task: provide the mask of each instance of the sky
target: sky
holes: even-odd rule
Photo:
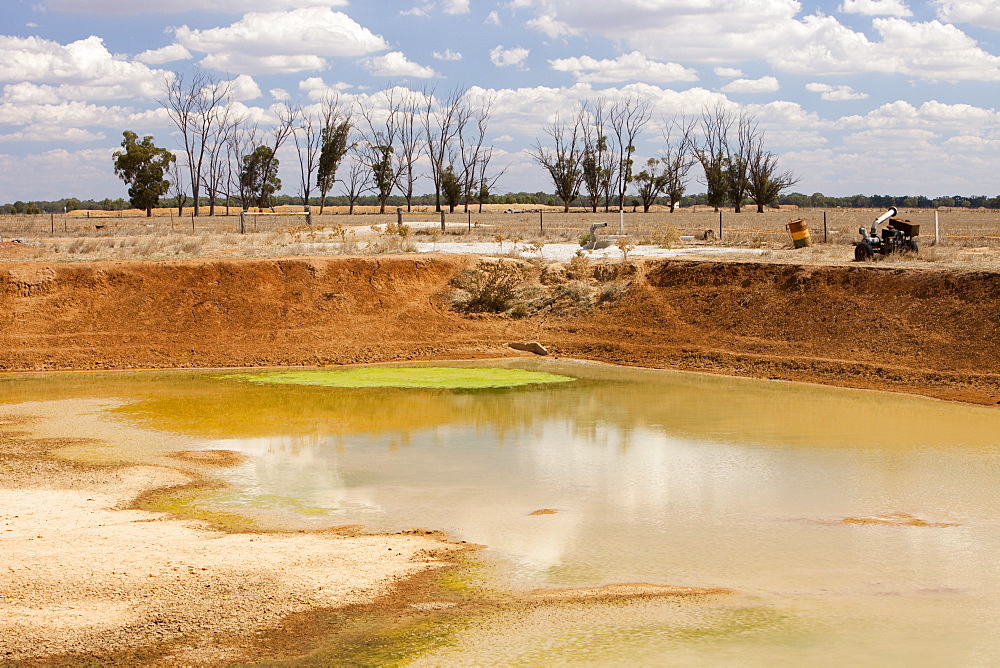
[[[112,158],[125,130],[154,135],[156,144],[177,152],[180,141],[162,105],[165,77],[201,71],[232,83],[237,102],[265,123],[282,99],[310,110],[327,94],[337,91],[342,102],[373,105],[388,85],[443,94],[462,86],[494,98],[487,138],[495,148],[494,165],[506,169],[496,191],[552,191],[552,184],[527,153],[556,118],[569,118],[582,102],[631,94],[649,100],[654,112],[636,148],[639,161],[658,156],[664,127],[674,118],[694,118],[717,105],[751,114],[765,133],[765,144],[800,180],[793,190],[809,194],[1000,195],[1000,116],[994,106],[1000,90],[1000,0],[507,0],[0,0],[0,202],[127,197],[127,188],[113,173]],[[284,153],[280,175],[287,194],[298,194],[294,153]],[[687,192],[704,192],[695,169]],[[418,193],[433,190],[427,179],[417,183]]]

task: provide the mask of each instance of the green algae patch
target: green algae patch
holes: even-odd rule
[[[437,389],[492,389],[509,388],[537,384],[563,383],[573,381],[572,377],[542,372],[514,369],[495,368],[419,367],[366,367],[341,370],[321,370],[287,371],[229,375],[221,378],[237,379],[257,383],[318,386],[341,388],[414,388]]]
[[[134,507],[140,510],[168,513],[180,518],[205,521],[217,529],[229,533],[238,533],[254,530],[254,523],[251,519],[235,513],[214,509],[209,506],[216,494],[216,490],[206,489],[196,485],[155,491],[141,496]]]

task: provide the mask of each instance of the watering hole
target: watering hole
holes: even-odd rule
[[[474,577],[514,592],[585,591],[625,582],[731,591],[692,602],[673,597],[567,597],[557,605],[499,607],[461,624],[443,641],[413,649],[414,663],[504,665],[661,663],[671,665],[807,663],[811,665],[989,665],[1000,653],[1000,500],[1000,410],[907,396],[553,360],[510,360],[428,366],[532,371],[572,378],[572,382],[532,383],[503,387],[333,387],[301,380],[268,383],[221,371],[11,375],[0,378],[0,403],[107,397],[121,402],[106,418],[176,436],[190,455],[212,469],[229,487],[204,494],[202,504],[304,529],[357,524],[379,532],[421,527],[446,532],[451,538],[486,546],[476,557],[489,566]],[[173,441],[160,439],[153,445],[135,444],[132,457],[157,455]],[[112,456],[81,445],[71,456],[87,459]]]

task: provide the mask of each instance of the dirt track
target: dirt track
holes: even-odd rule
[[[671,260],[645,263],[623,296],[583,314],[510,319],[491,316],[464,316],[449,309],[442,296],[449,288],[449,281],[472,260],[453,256],[385,256],[376,258],[247,259],[65,263],[41,261],[7,262],[0,266],[0,370],[83,369],[282,365],[318,365],[417,359],[465,358],[516,354],[505,345],[514,340],[539,340],[557,355],[629,364],[902,391],[985,404],[1000,403],[1000,273],[864,265],[816,266]],[[614,279],[619,263],[597,273]]]

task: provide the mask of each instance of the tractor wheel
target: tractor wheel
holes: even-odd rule
[[[870,245],[864,242],[860,242],[855,245],[855,261],[867,261],[873,259],[874,254]]]
[[[910,239],[903,245],[903,250],[908,253],[912,253],[914,254],[918,253],[918,248],[917,244],[914,240]]]

